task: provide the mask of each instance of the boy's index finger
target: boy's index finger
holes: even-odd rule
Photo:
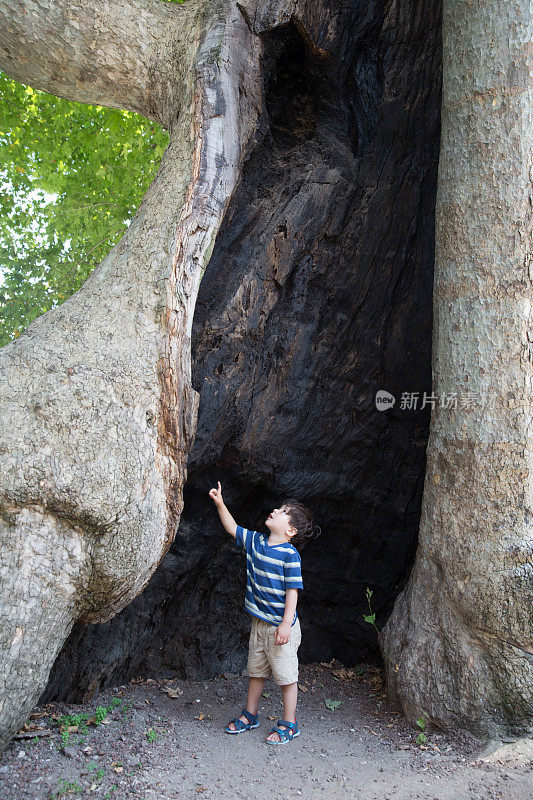
[[[221,489],[221,485],[219,480],[218,482],[218,488],[220,492]]]

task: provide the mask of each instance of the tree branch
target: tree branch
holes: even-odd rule
[[[159,0],[49,0],[4,0],[0,5],[0,69],[15,80],[66,99],[134,111],[169,128],[170,115],[179,107],[183,77],[189,66],[187,54],[190,49],[190,38],[206,0],[190,0],[184,5],[170,5]]]

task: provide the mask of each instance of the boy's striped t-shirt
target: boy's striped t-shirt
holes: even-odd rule
[[[236,525],[236,543],[247,552],[247,584],[244,606],[249,613],[276,626],[282,622],[285,606],[286,588],[303,589],[300,555],[294,546],[289,543],[274,545],[267,545],[268,536]],[[296,609],[291,627],[298,618]]]

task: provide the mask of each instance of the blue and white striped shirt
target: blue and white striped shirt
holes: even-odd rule
[[[268,536],[236,525],[236,543],[247,552],[247,585],[244,605],[248,613],[277,626],[282,622],[285,606],[286,588],[303,588],[300,554],[290,542],[276,545],[267,545]],[[296,609],[291,627],[298,618]]]

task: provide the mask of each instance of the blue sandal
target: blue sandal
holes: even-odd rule
[[[269,744],[283,744],[299,736],[300,732],[297,721],[293,722],[282,720],[277,720],[277,727],[273,727],[268,735],[274,732],[278,733],[280,737],[280,741],[270,740],[267,737],[266,742]],[[288,730],[279,727],[280,725],[287,726]]]
[[[258,714],[253,715],[244,708],[243,708],[241,716],[245,716],[248,720],[247,724],[237,717],[232,719],[225,728],[225,732],[232,734],[238,734],[259,727],[260,723],[258,720]],[[235,726],[235,730],[228,728],[232,721]]]

